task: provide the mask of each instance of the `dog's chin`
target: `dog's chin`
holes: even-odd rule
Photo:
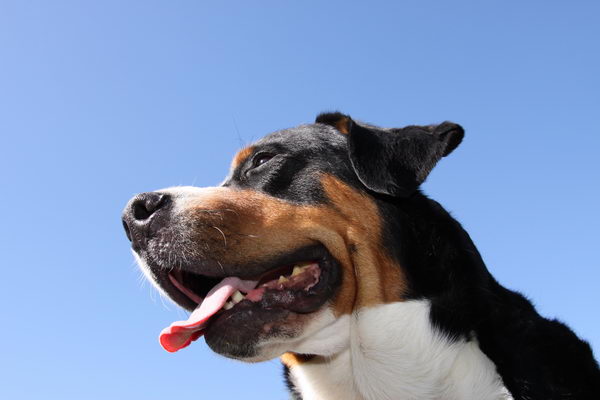
[[[265,323],[257,319],[252,327],[259,334],[250,338],[251,329],[245,330],[227,329],[224,325],[228,321],[223,321],[205,334],[206,342],[213,351],[223,356],[245,362],[261,362],[271,360],[289,352],[307,355],[319,355],[328,356],[334,354],[347,342],[345,321],[336,317],[331,303],[329,301],[318,310],[308,314],[282,313],[283,317],[275,323],[271,322]],[[227,331],[220,331],[223,327]]]
[[[248,362],[257,362],[266,361],[280,356],[285,352],[294,350],[294,343],[305,334],[305,330],[319,313],[303,314],[298,314],[285,310],[268,310],[256,312],[249,310],[235,313],[228,318],[220,317],[212,321],[204,336],[207,344],[215,352],[226,357]]]

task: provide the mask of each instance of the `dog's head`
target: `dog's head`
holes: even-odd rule
[[[211,188],[177,187],[141,194],[130,200],[123,213],[124,226],[140,266],[158,288],[182,307],[193,312],[190,320],[176,323],[164,332],[161,342],[170,351],[180,349],[203,334],[212,350],[225,356],[251,361],[267,360],[287,352],[323,354],[333,351],[331,342],[321,340],[324,331],[335,326],[336,321],[362,307],[401,300],[410,292],[410,285],[397,257],[384,249],[386,217],[381,207],[412,197],[436,163],[456,148],[463,138],[462,127],[448,122],[437,125],[384,129],[356,122],[341,113],[320,114],[315,123],[272,133],[235,155],[228,177],[220,186]]]

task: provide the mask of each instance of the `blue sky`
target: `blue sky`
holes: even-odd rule
[[[135,267],[120,221],[120,211],[132,194],[178,184],[215,185],[225,176],[231,157],[241,146],[273,130],[313,121],[318,111],[338,109],[364,121],[385,126],[454,121],[466,127],[466,140],[450,157],[440,162],[423,189],[453,213],[471,234],[493,274],[505,285],[528,295],[544,315],[565,320],[600,353],[599,231],[600,65],[600,2],[431,2],[267,1],[263,2],[129,1],[1,1],[0,9],[0,172],[2,180],[0,240],[3,276],[0,282],[1,317],[0,398],[22,399],[197,398],[285,399],[278,361],[248,366],[213,355],[202,341],[181,352],[167,355],[156,342],[159,330],[185,314],[159,298]]]

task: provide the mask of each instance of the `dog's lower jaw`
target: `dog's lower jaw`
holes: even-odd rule
[[[387,399],[459,400],[508,400],[512,398],[503,385],[494,365],[481,351],[476,340],[466,341],[462,340],[452,341],[432,328],[429,319],[429,302],[424,300],[391,303],[362,309],[353,314],[340,317],[319,335],[314,335],[303,343],[302,350],[335,349],[335,354],[330,351],[307,362],[292,363],[284,361],[289,369],[289,378],[294,390],[301,394],[303,400],[348,399],[364,400]]]
[[[336,317],[330,306],[327,305],[310,315],[310,321],[303,325],[298,327],[298,331],[294,335],[289,331],[287,335],[273,336],[253,344],[247,354],[228,354],[221,352],[217,349],[212,349],[226,357],[249,363],[268,361],[280,357],[285,358],[285,354],[289,352],[325,356],[334,355],[348,347],[349,339],[349,333],[347,320],[349,316]]]

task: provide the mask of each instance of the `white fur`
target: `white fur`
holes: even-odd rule
[[[291,369],[291,379],[301,393],[304,400],[435,400],[507,400],[511,399],[495,369],[494,365],[481,351],[476,340],[452,342],[442,334],[432,328],[429,319],[430,304],[427,300],[394,303],[363,309],[350,316],[343,316],[328,326],[330,330],[317,333],[303,340],[301,346],[293,351],[322,355],[321,361],[314,361],[296,366]]]

